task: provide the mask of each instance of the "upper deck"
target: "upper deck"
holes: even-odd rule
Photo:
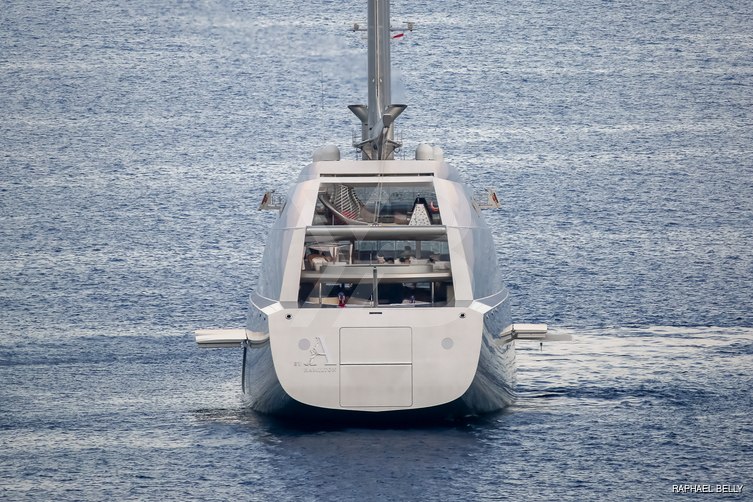
[[[449,306],[497,293],[501,282],[492,237],[471,194],[461,180],[456,170],[441,160],[395,160],[373,161],[345,160],[318,160],[304,168],[289,192],[279,218],[269,234],[258,292],[266,298],[278,299],[289,308],[334,305],[342,305],[341,292],[346,298],[345,305],[394,305]]]
[[[434,185],[434,174],[439,166],[426,163],[416,166],[408,162],[412,172],[395,168],[394,162],[383,162],[375,171],[356,176],[337,165],[319,166],[316,199],[312,218],[306,230],[298,300],[300,306],[392,306],[405,304],[435,306],[453,302],[453,287],[448,240]],[[375,164],[358,162],[359,166]]]

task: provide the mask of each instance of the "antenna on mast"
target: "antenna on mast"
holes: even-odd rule
[[[361,140],[353,145],[361,150],[363,159],[370,160],[387,160],[394,159],[394,150],[402,145],[394,139],[394,121],[408,105],[391,103],[390,20],[390,0],[368,0],[368,76],[369,86],[368,105],[350,105],[349,108],[362,123]],[[358,24],[354,24],[353,31],[364,31]],[[408,23],[408,30],[413,31],[414,23]]]

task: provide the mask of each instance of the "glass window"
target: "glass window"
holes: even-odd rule
[[[352,307],[445,306],[454,303],[453,284],[446,236],[438,233],[436,237],[415,239],[397,238],[375,238],[363,239],[309,235],[305,242],[298,301],[301,307]],[[375,232],[389,237],[388,232]]]
[[[400,184],[367,183],[321,183],[316,208],[312,225],[356,225],[379,224],[428,226],[441,224],[441,216],[432,182]]]

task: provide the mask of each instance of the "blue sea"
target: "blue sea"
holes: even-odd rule
[[[366,1],[166,0],[162,1],[10,0],[0,7],[0,500],[665,500],[684,490],[687,498],[753,500],[753,12],[742,0],[591,0],[392,2],[393,25],[415,21],[416,30],[393,42],[393,101],[410,105],[397,123],[407,158],[419,142],[437,144],[474,189],[496,188],[503,208],[487,212],[516,322],[543,322],[574,337],[570,343],[518,344],[518,401],[499,413],[458,422],[381,427],[279,422],[248,410],[241,396],[241,350],[198,350],[191,334],[197,328],[242,326],[273,213],[256,211],[265,190],[285,191],[319,145],[336,142],[346,158],[356,157],[350,145],[359,125],[346,106],[367,101],[366,40],[348,28],[366,21]]]

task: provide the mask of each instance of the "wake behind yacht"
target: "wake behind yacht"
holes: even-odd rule
[[[243,391],[253,408],[263,413],[295,415],[320,412],[390,413],[417,411],[447,415],[477,414],[500,409],[512,401],[515,376],[515,339],[553,339],[545,325],[513,324],[491,233],[482,216],[482,207],[463,183],[457,171],[444,162],[442,148],[420,143],[412,160],[395,160],[395,150],[403,146],[394,139],[394,122],[407,106],[390,102],[390,28],[388,0],[368,0],[369,104],[349,106],[361,123],[361,138],[353,143],[360,152],[361,160],[342,160],[337,146],[326,146],[314,152],[313,162],[303,170],[283,201],[276,201],[269,192],[261,205],[280,209],[280,216],[268,235],[259,281],[250,301],[246,328],[196,331],[196,342],[203,347],[243,347]],[[496,205],[496,195],[490,193],[490,205]]]

